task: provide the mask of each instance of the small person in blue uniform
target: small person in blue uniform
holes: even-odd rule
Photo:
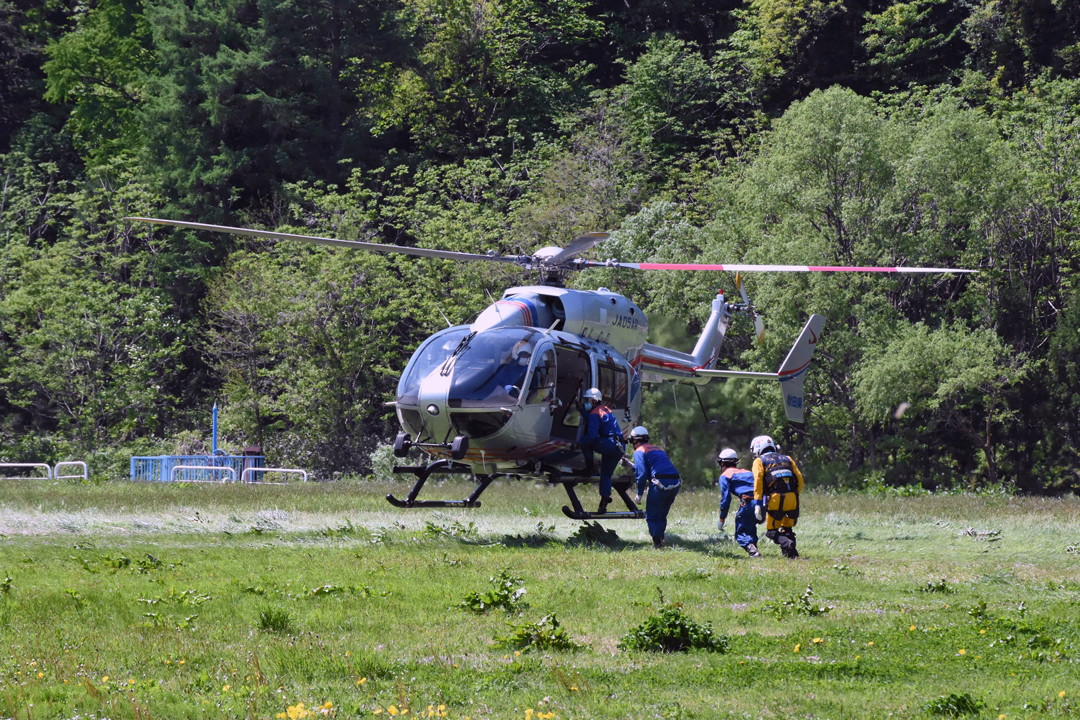
[[[636,502],[640,502],[643,494],[648,490],[645,513],[647,525],[655,547],[659,549],[664,547],[664,538],[669,510],[679,491],[681,480],[679,473],[663,450],[649,443],[649,433],[645,427],[637,426],[630,432],[630,441],[634,447],[633,459],[637,484]]]
[[[611,409],[602,403],[602,395],[599,389],[591,388],[583,393],[583,406],[587,413],[583,435],[579,441],[586,460],[586,466],[591,472],[593,453],[598,452],[601,456],[599,489],[600,501],[597,513],[604,514],[611,500],[613,474],[624,454],[625,438],[614,413]]]
[[[753,473],[747,470],[738,468],[738,453],[732,449],[726,447],[718,454],[718,463],[722,470],[718,482],[721,495],[718,529],[723,532],[733,494],[740,502],[735,517],[735,540],[752,558],[761,557],[757,544],[758,540],[756,527],[754,489],[755,482]]]

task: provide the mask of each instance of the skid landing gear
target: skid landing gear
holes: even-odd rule
[[[562,512],[571,519],[587,521],[591,520],[644,519],[644,514],[633,501],[627,492],[632,485],[632,481],[627,479],[613,479],[612,487],[619,495],[628,509],[627,511],[610,511],[603,513],[592,513],[585,510],[574,489],[579,484],[594,484],[597,479],[593,476],[576,476],[564,475],[560,477],[553,477],[548,480],[554,484],[562,484],[566,491],[572,507],[562,506]]]
[[[393,470],[394,474],[412,474],[417,477],[416,482],[406,498],[402,501],[391,494],[386,495],[386,499],[393,505],[400,508],[435,507],[462,507],[471,508],[480,507],[479,497],[498,475],[475,475],[478,484],[475,490],[464,500],[416,500],[419,494],[429,476],[436,474],[474,474],[470,466],[447,460],[439,460],[425,466],[394,466]]]

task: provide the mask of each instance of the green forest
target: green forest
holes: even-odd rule
[[[808,378],[806,426],[786,424],[776,387],[736,381],[712,384],[703,392],[711,426],[686,387],[649,389],[641,419],[697,484],[707,480],[716,450],[729,443],[745,454],[751,436],[769,432],[801,462],[812,485],[995,488],[1034,493],[1080,492],[1080,54],[1080,3],[1063,0],[201,0],[0,0],[0,462],[88,460],[94,471],[126,478],[129,455],[206,451],[211,406],[218,403],[225,447],[262,446],[271,464],[314,469],[322,478],[367,473],[398,427],[388,407],[399,374],[420,340],[450,322],[468,322],[506,287],[532,281],[512,270],[182,231],[123,221],[124,216],[162,217],[368,241],[476,252],[526,253],[594,230],[615,231],[594,256],[627,261],[963,267],[979,274],[912,276],[753,273],[745,282],[768,327],[760,347],[748,322],[733,325],[720,361],[724,367],[774,371],[810,313],[826,316],[825,334]],[[718,289],[735,289],[728,274],[586,271],[572,278],[579,288],[611,287],[638,301],[652,318],[650,341],[689,350]]]

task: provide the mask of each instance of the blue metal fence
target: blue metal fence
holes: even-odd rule
[[[173,468],[177,466],[198,466],[220,468],[232,468],[236,478],[240,478],[246,468],[257,468],[265,466],[265,456],[246,455],[242,456],[214,455],[189,455],[185,456],[160,456],[130,457],[130,475],[132,481],[169,482],[173,481]],[[222,480],[228,473],[215,471],[182,469],[176,473],[178,481],[189,482]]]

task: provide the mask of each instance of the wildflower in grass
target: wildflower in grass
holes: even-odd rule
[[[103,676],[101,682],[104,684],[108,683],[110,678],[110,677],[106,675],[107,676]]]
[[[1058,698],[1063,698],[1066,696],[1066,692],[1064,691],[1060,691],[1058,696],[1060,697]]]
[[[798,653],[799,652],[801,648],[801,644],[796,644],[794,647],[794,653]]]
[[[317,709],[320,714],[326,715],[330,714],[333,707],[332,702],[326,701],[322,706]]]
[[[872,647],[874,645],[874,641],[869,641],[867,644],[868,647]]]
[[[986,629],[981,629],[980,632],[981,635],[984,635],[986,633]]]
[[[1004,714],[999,714],[998,720],[1004,720],[1006,719],[1006,715]]]
[[[229,692],[230,688],[231,690],[231,685],[227,684],[222,687],[222,691],[225,692]]]
[[[44,677],[44,673],[40,671],[36,674],[39,679]]]
[[[532,720],[534,714],[535,714],[533,709],[531,708],[527,708],[525,712],[525,720]]]
[[[914,631],[916,630],[916,626],[913,624],[912,624],[909,629],[909,631]]]
[[[389,714],[392,716],[397,716],[398,714],[398,709],[396,705],[392,705],[387,708],[388,715]]]
[[[958,655],[962,655],[966,654],[966,650],[963,648],[962,648],[958,650]]]
[[[860,657],[859,655],[856,655],[854,659],[857,661],[861,658]]]
[[[815,644],[821,644],[824,642],[822,637],[816,637],[811,641]]]
[[[363,677],[357,681],[357,685],[360,686],[364,685],[367,681],[367,677]]]

